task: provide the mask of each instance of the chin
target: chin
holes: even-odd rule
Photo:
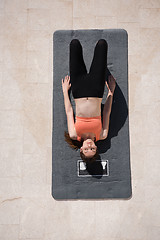
[[[91,140],[89,141],[95,142],[90,138],[87,138],[85,141]]]

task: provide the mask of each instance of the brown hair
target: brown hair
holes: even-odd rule
[[[82,147],[84,139],[82,137],[81,141],[71,139],[68,132],[65,131],[64,134],[65,140],[69,145],[72,148],[76,150],[80,149]],[[93,157],[87,157],[82,153],[84,152],[80,152],[80,154],[81,158],[84,162],[89,163],[96,161],[96,159],[97,159],[99,155],[98,151],[98,147],[95,154]]]
[[[78,150],[83,144],[82,140],[80,143],[80,141],[71,139],[68,132],[64,131],[66,132],[64,132],[65,140],[69,145],[70,147],[76,150]]]

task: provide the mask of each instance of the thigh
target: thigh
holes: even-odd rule
[[[83,57],[82,46],[79,40],[77,39],[72,39],[72,41],[70,43],[70,51],[69,60],[70,76],[71,80],[75,80],[78,77],[88,72],[87,71],[84,61]]]
[[[70,76],[71,88],[74,98],[77,98],[82,95],[84,86],[84,78],[87,74],[87,70],[85,65],[83,57],[82,46],[79,40],[77,39],[72,39],[72,41],[70,43],[70,55],[69,60]]]
[[[104,85],[107,71],[107,59],[108,45],[105,39],[100,39],[97,43],[94,50],[94,54],[90,69],[89,74],[94,80],[95,81],[91,84],[96,84],[97,86]]]

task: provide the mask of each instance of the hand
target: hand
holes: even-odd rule
[[[68,92],[69,88],[70,90],[71,85],[70,80],[70,76],[67,75],[67,77],[66,75],[64,81],[62,77],[62,85],[63,93]]]
[[[115,78],[111,75],[109,75],[108,80],[108,84],[106,80],[106,83],[107,87],[110,93],[111,92],[113,94],[115,89],[116,83]]]

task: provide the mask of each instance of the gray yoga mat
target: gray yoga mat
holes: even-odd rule
[[[130,152],[129,135],[128,96],[128,35],[125,29],[93,29],[87,30],[58,30],[54,32],[53,37],[53,117],[52,140],[52,195],[55,200],[66,199],[121,199],[129,199],[132,193],[131,186]],[[88,166],[81,160],[79,152],[74,150],[65,142],[64,131],[67,131],[67,120],[65,111],[61,81],[69,72],[69,47],[70,41],[74,38],[78,38],[82,44],[84,60],[88,71],[90,67],[96,43],[100,38],[105,38],[108,44],[107,72],[106,79],[110,73],[116,78],[117,84],[115,89],[110,120],[109,133],[107,139],[103,140],[97,142],[100,158],[94,163]],[[102,112],[108,91],[106,86],[102,102]],[[71,90],[69,93],[72,105],[75,113],[75,105]]]

